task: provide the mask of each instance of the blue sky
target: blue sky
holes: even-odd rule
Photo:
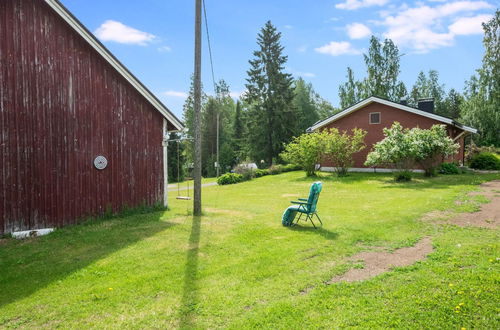
[[[364,62],[361,54],[367,50],[370,35],[392,38],[404,54],[401,61],[401,78],[410,89],[420,70],[437,69],[446,88],[462,89],[465,81],[480,67],[483,51],[481,22],[488,20],[499,6],[499,0],[468,0],[458,1],[434,0],[418,1],[372,0],[205,0],[206,4],[216,79],[224,78],[228,83],[235,97],[244,92],[249,60],[256,49],[256,35],[267,20],[271,20],[282,34],[282,43],[288,56],[287,70],[295,76],[301,76],[312,85],[321,96],[338,106],[338,85],[345,81],[346,67],[352,67],[357,78],[364,77]],[[185,97],[189,89],[190,77],[193,70],[194,0],[62,0],[63,4],[91,31],[104,43],[109,50],[180,118]],[[204,35],[204,45],[202,78],[207,92],[212,92],[212,85],[206,39]]]

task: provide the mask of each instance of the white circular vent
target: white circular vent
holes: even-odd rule
[[[97,156],[94,161],[94,165],[98,170],[102,170],[105,169],[108,163],[107,159],[103,156]]]

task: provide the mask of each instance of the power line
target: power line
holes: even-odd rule
[[[211,48],[211,45],[209,32],[208,23],[206,11],[206,2],[207,1],[203,0],[203,9],[205,26],[206,30],[208,47],[211,70],[212,79],[213,83],[214,93],[217,93],[215,78],[213,60]]]

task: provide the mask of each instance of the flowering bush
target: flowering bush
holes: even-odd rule
[[[454,143],[452,139],[448,136],[445,125],[434,125],[429,129],[412,128],[408,133],[411,145],[410,146],[416,162],[424,169],[426,176],[434,176],[436,172],[436,168],[443,162],[446,157],[456,154],[459,148],[458,144]]]
[[[414,155],[411,146],[412,144],[409,138],[408,133],[409,130],[402,127],[400,123],[396,122],[389,128],[384,128],[383,133],[385,137],[382,141],[377,142],[373,147],[373,151],[368,154],[365,164],[367,166],[394,166],[399,171],[404,171],[408,172],[413,166],[415,162]]]
[[[384,139],[374,145],[374,150],[368,154],[365,165],[369,166],[386,165],[393,166],[400,171],[409,171],[415,164],[419,164],[424,170],[427,176],[433,176],[436,172],[436,167],[443,162],[444,158],[453,155],[458,151],[459,145],[454,143],[452,139],[448,136],[444,125],[435,125],[428,129],[412,128],[411,130],[403,128],[400,123],[396,122],[389,128],[384,128]]]
[[[365,148],[364,139],[367,132],[361,129],[353,129],[350,134],[346,132],[340,133],[338,129],[334,128],[327,130],[325,148],[325,157],[332,162],[338,176],[343,176],[347,174],[347,169],[353,165],[353,154],[360,151]]]

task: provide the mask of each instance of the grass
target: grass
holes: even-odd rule
[[[205,187],[203,194],[204,217],[190,217],[192,201],[170,200],[171,210],[89,222],[61,229],[47,236],[23,241],[0,240],[0,328],[66,327],[71,328],[101,327],[110,328],[338,328],[342,327],[383,328],[499,328],[499,230],[464,228],[419,221],[420,217],[433,210],[455,210],[455,200],[461,200],[458,212],[474,212],[485,199],[465,196],[485,180],[500,179],[499,174],[442,176],[430,179],[419,177],[411,183],[393,183],[390,174],[354,174],[340,179],[326,174],[321,179],[325,184],[317,207],[325,227],[316,230],[307,224],[290,228],[281,227],[280,216],[291,200],[306,196],[310,185],[316,178],[305,178],[302,172],[291,172],[275,176],[268,176],[236,185]],[[431,236],[435,250],[426,260],[359,283],[325,284],[328,280],[352,267],[362,267],[346,260],[349,256],[375,245],[393,249],[412,245],[424,236]]]

